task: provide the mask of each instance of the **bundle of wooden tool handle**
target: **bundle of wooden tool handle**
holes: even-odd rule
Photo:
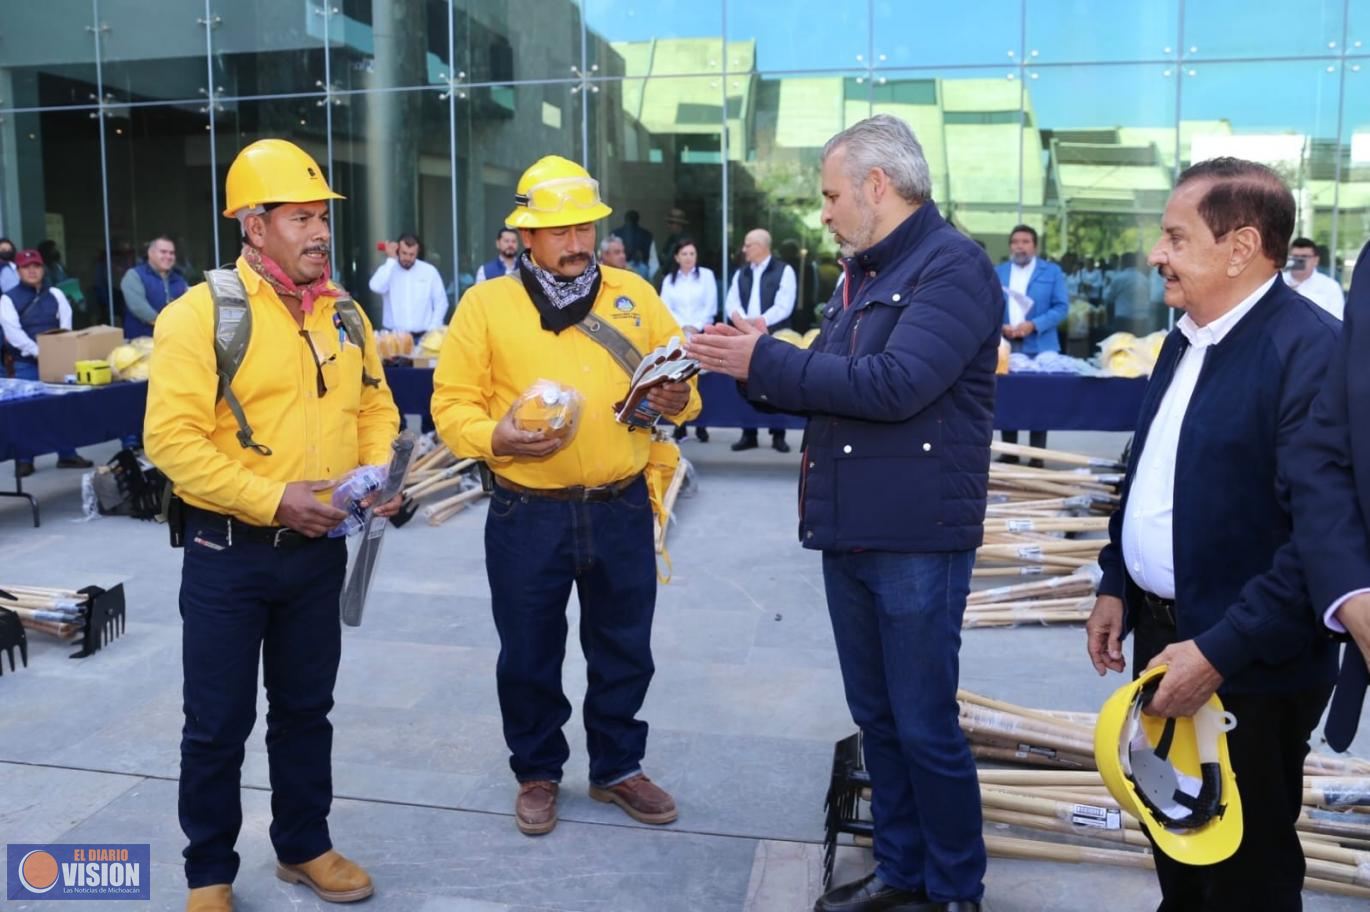
[[[406,501],[416,502],[442,494],[442,499],[430,502],[421,511],[430,525],[437,526],[487,494],[478,485],[471,487],[471,479],[476,469],[476,461],[472,459],[458,459],[446,445],[439,444],[415,460],[402,493]]]
[[[1112,799],[1095,769],[1093,757],[1093,714],[1030,709],[961,690],[959,694],[962,727],[977,758],[998,763],[1025,764],[1036,768],[980,768],[979,774],[987,847],[998,857],[1152,868],[1149,844],[1137,821]],[[1303,810],[1296,825],[1308,864],[1307,889],[1370,899],[1370,761],[1311,753],[1304,765]],[[1060,834],[1113,847],[1044,841]],[[1015,835],[1004,835],[1003,827],[1015,827]],[[1252,796],[1244,800],[1266,800],[1266,796]]]
[[[89,600],[88,596],[72,590],[14,585],[0,583],[0,607],[15,611],[24,627],[64,639],[75,637],[81,633]]]
[[[963,617],[963,628],[1002,627],[1030,624],[1077,624],[1086,621],[1093,606],[1098,579],[1097,570],[1091,565],[1066,576],[1053,576],[1020,583],[975,591],[969,595]]]
[[[980,579],[1069,575],[1094,564],[1107,529],[1108,515],[1116,509],[1124,468],[1119,462],[1067,452],[996,442],[992,446],[993,454],[1019,459],[1018,465],[996,461],[991,463],[984,543],[977,554],[973,577]],[[1039,606],[1048,612],[1041,620],[1054,623],[1075,619],[1073,613],[1061,614],[1075,605]],[[1031,459],[1043,462],[1040,468],[1028,464]],[[983,626],[1003,625],[990,622]]]

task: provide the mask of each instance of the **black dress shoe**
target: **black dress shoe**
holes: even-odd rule
[[[696,430],[696,436],[698,441],[702,443],[707,443],[709,440],[709,434],[707,428],[697,427]]]
[[[758,440],[754,437],[744,437],[731,445],[731,451],[738,452],[753,449],[758,447]]]
[[[67,457],[57,459],[57,468],[74,468],[83,469],[93,467],[94,463],[89,460],[79,456]]]
[[[16,466],[16,476],[22,478],[30,476],[34,473],[35,469],[34,465],[31,463],[18,463]]]
[[[773,438],[772,448],[775,450],[782,453],[787,453],[791,451],[790,445],[782,438]]]
[[[921,890],[912,891],[893,887],[883,882],[873,873],[860,880],[834,888],[819,898],[814,907],[814,912],[921,912],[940,908],[940,904],[930,904],[926,893]]]

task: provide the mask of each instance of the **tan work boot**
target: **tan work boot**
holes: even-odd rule
[[[186,912],[233,912],[232,894],[231,885],[225,884],[218,884],[209,886],[191,889],[188,895],[186,907]]]
[[[654,825],[663,825],[676,821],[678,814],[674,800],[666,791],[655,784],[643,774],[638,775],[608,788],[590,786],[589,796],[598,801],[617,804],[632,818],[641,822]]]
[[[555,828],[558,818],[557,802],[560,786],[555,782],[539,780],[520,783],[515,806],[515,818],[518,829],[526,835],[542,835],[550,832]]]
[[[374,891],[371,879],[366,871],[331,848],[322,855],[310,861],[297,865],[289,865],[279,862],[276,872],[278,878],[288,883],[303,884],[311,889],[323,900],[334,903],[346,903],[358,901],[371,896]]]

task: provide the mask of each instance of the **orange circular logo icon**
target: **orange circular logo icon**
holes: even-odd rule
[[[56,885],[59,869],[57,860],[47,851],[35,850],[24,855],[19,865],[19,875],[21,883],[27,891],[34,893],[46,893]]]

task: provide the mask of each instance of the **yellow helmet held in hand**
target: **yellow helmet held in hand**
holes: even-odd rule
[[[226,206],[223,216],[234,219],[240,211],[272,203],[300,203],[346,198],[331,190],[318,163],[299,146],[281,139],[264,139],[255,142],[241,150],[229,168],[226,180]]]
[[[609,216],[613,210],[601,201],[598,184],[581,165],[560,156],[548,155],[537,161],[524,172],[517,185],[515,197],[516,207],[506,219],[506,225],[516,229],[528,229],[562,227],[594,222]]]
[[[1146,714],[1143,709],[1156,690],[1167,668],[1162,665],[1147,671],[1112,694],[1102,707],[1096,724],[1094,749],[1096,764],[1107,789],[1121,808],[1137,818],[1162,852],[1178,862],[1198,866],[1218,863],[1232,856],[1241,842],[1243,829],[1242,808],[1225,736],[1237,723],[1215,694],[1191,717],[1168,719]]]

